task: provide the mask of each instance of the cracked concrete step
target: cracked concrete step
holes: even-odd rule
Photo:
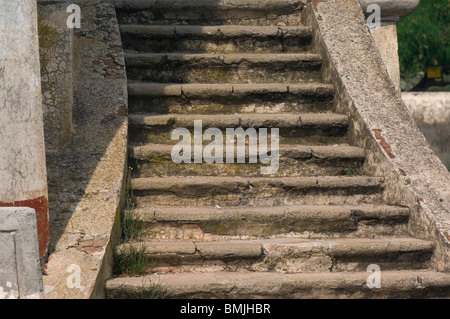
[[[319,205],[339,205],[348,204],[352,205],[364,203],[377,204],[381,202],[384,185],[384,178],[380,177],[360,176],[352,177],[330,176],[308,177],[230,177],[202,176],[198,177],[184,176],[171,177],[137,178],[132,179],[131,184],[136,200],[137,205],[152,205],[217,206],[223,207],[230,206],[274,206],[299,204],[304,205],[314,204]]]
[[[226,1],[206,0],[189,1],[189,3],[183,0],[160,1],[156,0],[112,0],[113,5],[115,5],[119,22],[121,24],[211,24],[223,25],[225,24],[264,25],[268,24],[275,25],[281,23],[289,25],[297,25],[301,24],[301,11],[304,5],[302,1],[266,0],[262,1],[248,0],[242,1],[230,0]]]
[[[194,98],[206,97],[230,97],[235,96],[244,97],[248,95],[253,95],[281,93],[288,93],[294,95],[326,95],[334,93],[333,85],[329,84],[316,83],[302,84],[288,83],[284,84],[276,83],[254,84],[199,84],[195,83],[187,84],[159,83],[152,83],[146,82],[144,83],[129,83],[128,88],[129,94],[135,96],[162,97],[180,97],[182,96]]]
[[[237,9],[249,10],[256,9],[262,10],[269,14],[271,10],[282,9],[290,9],[298,7],[303,7],[305,1],[299,0],[229,0],[225,1],[209,0],[190,0],[187,6],[193,10],[201,8],[226,10]],[[138,10],[151,9],[179,9],[186,10],[187,5],[185,0],[163,0],[165,1],[157,0],[109,0],[117,9],[134,9]]]
[[[308,51],[312,38],[312,28],[308,26],[258,26],[224,25],[211,26],[193,25],[120,25],[124,48],[140,52],[170,52],[213,53],[237,53],[242,52],[265,53],[296,53]]]
[[[128,78],[133,81],[141,81],[171,83],[270,83],[274,82],[283,83],[309,83],[321,81],[321,73],[322,59],[320,55],[307,53],[297,54],[256,54],[252,53],[220,54],[162,53],[126,53],[125,58]]]
[[[365,158],[365,150],[361,148],[344,145],[323,146],[279,145],[280,154],[279,169],[275,176],[301,176],[361,174],[362,168]],[[226,148],[223,157],[223,164],[218,163],[186,164],[177,164],[173,162],[171,155],[173,146],[164,144],[148,144],[143,146],[129,147],[129,154],[132,159],[130,163],[135,163],[137,169],[135,177],[168,176],[196,176],[200,175],[217,176],[261,176],[261,167],[270,165],[264,164],[259,160],[254,164],[249,164],[249,147],[245,146],[245,164],[226,164]],[[237,163],[237,151],[235,146],[233,163]],[[193,153],[190,160],[194,163]]]
[[[308,141],[313,142],[316,140],[322,141],[329,139],[330,144],[336,140],[329,137],[335,137],[339,138],[345,136],[348,126],[348,116],[339,114],[327,113],[308,113],[302,114],[282,113],[280,114],[228,114],[224,115],[170,114],[161,115],[139,114],[129,114],[130,132],[130,139],[134,142],[138,143],[175,144],[179,141],[171,140],[172,131],[177,128],[182,128],[193,129],[195,121],[201,121],[202,129],[213,128],[224,130],[222,134],[226,139],[226,128],[256,128],[258,133],[260,128],[267,128],[268,138],[271,136],[272,128],[279,128],[279,143],[286,143],[294,139],[294,144]]]
[[[370,288],[367,283],[370,273],[364,272],[341,272],[333,273],[327,272],[311,274],[307,273],[290,274],[259,272],[230,272],[208,273],[186,273],[159,275],[151,275],[143,277],[126,277],[110,279],[106,283],[106,294],[108,298],[129,298],[140,293],[148,287],[159,285],[169,293],[171,298],[304,298],[440,298],[447,298],[450,294],[450,274],[431,271],[381,271],[380,288]]]
[[[146,257],[149,261],[148,270],[152,272],[164,272],[168,270],[176,272],[235,271],[244,269],[252,271],[269,271],[293,273],[305,272],[348,271],[365,271],[370,264],[376,264],[384,270],[407,269],[422,269],[426,267],[434,248],[432,242],[410,238],[353,239],[321,239],[276,238],[272,239],[204,241],[189,240],[140,242],[136,243],[119,245],[116,250],[118,258],[132,249],[136,251],[144,249]]]
[[[129,83],[128,88],[130,108],[130,112],[172,113],[183,114],[188,113],[207,114],[242,113],[316,112],[327,111],[333,107],[334,91],[333,85],[321,83],[282,84],[276,83],[252,84],[188,84],[158,83]]]
[[[315,237],[346,236],[358,237],[371,235],[375,236],[400,234],[405,231],[405,227],[409,219],[409,209],[404,207],[381,205],[338,206],[312,205],[291,205],[293,206],[257,207],[225,207],[221,208],[213,207],[156,206],[138,207],[131,214],[135,219],[140,221],[144,227],[140,237],[146,240],[161,239],[187,239],[222,240],[223,236],[262,238],[290,233],[299,236],[310,236],[313,232]]]

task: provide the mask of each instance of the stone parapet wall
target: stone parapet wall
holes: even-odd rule
[[[450,122],[450,92],[402,92],[402,98],[414,118],[422,121],[428,124],[441,123],[448,121]]]
[[[306,10],[305,19],[316,31],[315,38],[316,50],[324,55],[326,61],[325,80],[335,84],[337,95],[337,108],[340,112],[349,114],[352,119],[352,133],[355,144],[368,150],[366,168],[368,173],[386,177],[386,190],[384,195],[386,202],[392,205],[400,205],[410,207],[412,215],[409,224],[410,235],[433,241],[436,247],[433,263],[435,270],[450,271],[450,173],[433,152],[422,133],[420,132],[390,77],[373,39],[368,30],[361,6],[357,0],[339,0],[318,3],[315,9],[311,5]]]
[[[45,266],[43,280],[46,298],[53,299],[58,298],[73,299],[102,298],[104,293],[103,287],[106,279],[112,275],[113,249],[120,238],[120,216],[123,200],[126,171],[127,131],[127,82],[119,30],[113,5],[97,1],[70,1],[81,6],[81,29],[73,29],[73,37],[66,36],[42,50],[41,63],[56,63],[67,66],[68,72],[72,63],[72,83],[62,69],[54,69],[53,76],[69,80],[56,83],[61,96],[73,90],[72,116],[70,120],[60,112],[66,105],[62,99],[47,105],[46,121],[51,140],[61,141],[60,134],[71,126],[70,138],[47,148],[47,161],[50,211],[52,217],[50,227],[50,259]],[[62,5],[60,1],[40,1],[45,18],[58,17],[51,23],[61,22],[71,14],[66,11],[68,3]],[[58,24],[53,30],[60,35],[68,35],[70,31],[62,30],[65,25]],[[52,115],[65,121],[54,122]],[[55,53],[46,60],[48,52]],[[66,49],[72,47],[72,56]],[[52,86],[44,87],[44,93]]]

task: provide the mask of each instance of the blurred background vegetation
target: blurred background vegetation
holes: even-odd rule
[[[450,0],[422,0],[416,11],[411,15],[401,19],[397,26],[398,33],[401,79],[402,91],[450,92],[450,11]],[[426,138],[434,151],[450,171],[450,118],[438,123],[426,123],[421,119],[415,119],[417,125]]]
[[[399,51],[402,82],[402,89],[416,91],[450,91],[450,79],[449,75],[450,61],[450,0],[422,0],[416,11],[411,15],[401,19],[397,25],[398,29]],[[443,75],[439,78],[435,78],[437,72]],[[430,71],[428,68],[436,68]]]

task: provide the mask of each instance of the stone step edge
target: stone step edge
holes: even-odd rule
[[[365,160],[365,152],[364,148],[344,145],[324,146],[314,146],[292,145],[287,145],[283,144],[279,146],[280,158],[286,157],[296,159],[349,159],[361,161]],[[142,160],[150,160],[155,157],[159,159],[164,158],[170,159],[173,145],[161,144],[149,144],[142,146],[129,146],[128,151],[131,158]],[[246,146],[245,157],[249,158],[249,150]],[[233,154],[237,157],[237,151]]]
[[[398,298],[402,297],[407,298],[409,293],[429,297],[430,291],[447,298],[450,293],[450,274],[432,271],[419,271],[402,270],[398,271],[381,271],[380,287],[368,287],[368,279],[371,274],[366,272],[297,273],[293,274],[253,272],[240,272],[196,273],[182,273],[158,275],[148,275],[141,277],[122,277],[106,280],[106,292],[108,296],[120,296],[124,293],[138,293],[148,287],[153,287],[157,285],[167,290],[171,297],[181,297],[210,298],[223,296],[234,297],[247,297],[270,296],[284,298],[293,297],[297,298],[301,297],[312,298],[322,297],[335,298],[341,296],[357,298],[384,296]]]
[[[173,256],[196,256],[206,259],[234,259],[238,258],[253,259],[265,256],[296,258],[312,254],[323,254],[332,258],[343,257],[351,257],[355,258],[362,257],[395,257],[400,254],[417,253],[432,253],[434,247],[433,242],[411,238],[365,239],[326,239],[318,240],[287,238],[279,238],[275,239],[214,241],[179,240],[175,241],[153,241],[122,244],[116,247],[116,252],[119,256],[124,252],[130,251],[131,246],[137,251],[145,247],[145,254],[152,257]]]
[[[198,193],[203,196],[210,196],[210,192],[217,192],[221,194],[232,193],[239,191],[242,189],[264,187],[294,189],[357,189],[361,190],[366,189],[376,189],[384,187],[384,177],[351,176],[353,177],[341,176],[297,177],[296,178],[288,177],[218,177],[214,176],[186,177],[171,176],[169,177],[163,177],[135,178],[131,180],[131,186],[133,191],[142,191],[149,190],[161,192],[166,192],[183,195],[183,188],[191,195]]]
[[[194,121],[202,121],[202,127],[227,128],[236,128],[240,127],[251,128],[285,128],[316,127],[339,127],[344,128],[348,126],[349,119],[347,115],[328,113],[307,113],[303,114],[283,113],[279,114],[216,114],[212,115],[196,114],[169,114],[161,115],[139,114],[129,114],[129,122],[131,126],[155,126],[194,127]]]
[[[239,97],[247,95],[278,94],[287,94],[317,97],[331,97],[334,93],[334,88],[332,84],[316,83],[286,84],[273,83],[251,84],[203,84],[199,83],[183,84],[165,83],[143,82],[128,83],[128,91],[129,95],[134,96],[161,97],[185,97],[192,98],[229,97]]]
[[[381,222],[392,221],[407,223],[410,215],[410,208],[398,206],[377,205],[341,206],[330,206],[292,205],[290,206],[282,206],[270,207],[266,206],[256,207],[226,207],[222,208],[212,207],[183,207],[173,206],[143,207],[134,209],[131,215],[143,222],[149,223],[160,222],[188,223],[205,222],[242,221],[244,218],[246,222],[265,222],[276,221],[287,218],[296,219],[302,218],[308,220],[320,221],[353,220],[356,222],[371,221],[376,220]]]
[[[222,39],[243,37],[260,38],[277,38],[282,39],[291,37],[304,38],[312,38],[312,28],[308,26],[260,26],[224,25],[214,26],[192,25],[143,25],[121,24],[120,29],[123,36],[137,36],[146,38],[151,37],[162,37],[165,39],[179,37],[202,37]]]
[[[144,68],[151,68],[157,65],[164,65],[168,63],[188,63],[195,64],[196,67],[211,67],[215,66],[226,67],[236,67],[245,63],[250,64],[254,67],[258,65],[263,66],[270,66],[276,69],[282,65],[290,66],[293,72],[292,67],[301,68],[314,67],[315,69],[321,65],[322,59],[320,55],[307,53],[301,54],[285,53],[287,54],[254,54],[250,53],[228,54],[207,54],[203,53],[199,54],[191,53],[125,53],[125,63],[127,67]],[[174,73],[178,70],[173,69]]]
[[[109,2],[119,9],[151,10],[152,9],[185,9],[188,7],[192,9],[195,8],[197,9],[202,8],[212,10],[229,10],[233,9],[250,10],[261,10],[267,12],[277,9],[304,8],[304,0],[229,0],[225,1],[209,0],[191,0],[187,4],[185,0],[173,0],[169,1],[153,0],[109,0]]]

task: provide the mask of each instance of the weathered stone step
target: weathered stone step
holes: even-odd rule
[[[297,54],[256,54],[252,53],[220,54],[162,53],[127,53],[125,57],[128,79],[137,81],[181,83],[270,83],[274,82],[285,83],[317,82],[321,80],[321,73],[322,59],[320,55],[307,53]]]
[[[249,270],[265,272],[269,271],[293,273],[305,272],[348,271],[365,271],[370,264],[376,264],[384,270],[405,269],[422,269],[426,267],[433,251],[433,246],[431,242],[411,238],[351,239],[322,239],[276,238],[273,239],[210,241],[161,241],[143,242],[119,245],[116,250],[118,257],[129,252],[132,247],[136,252],[144,248],[146,256],[150,262],[148,270],[152,272],[196,272]]]
[[[365,157],[365,151],[361,148],[344,145],[323,146],[279,145],[279,169],[275,176],[301,176],[334,175],[360,175]],[[223,163],[207,163],[187,165],[183,163],[179,164],[174,163],[171,156],[173,146],[164,144],[149,144],[142,146],[129,147],[129,153],[138,168],[135,177],[168,176],[196,176],[200,175],[215,176],[261,176],[261,166],[266,166],[270,164],[263,164],[259,159],[257,164],[249,164],[249,151],[248,144],[245,148],[245,164],[227,164],[225,148],[222,159]],[[235,146],[233,163],[237,163],[237,150]],[[194,163],[193,151],[191,157],[191,163]]]
[[[281,23],[293,25],[297,25],[301,24],[301,10],[304,6],[303,1],[299,0],[290,1],[286,0],[247,0],[243,1],[231,0],[224,1],[206,0],[189,1],[189,4],[184,0],[173,0],[169,1],[153,0],[112,0],[111,2],[116,6],[118,19],[120,24],[213,24],[221,25],[228,24],[263,25],[269,24],[274,25]]]
[[[279,93],[288,93],[296,96],[309,95],[329,95],[334,93],[333,85],[320,83],[298,84],[288,83],[284,84],[276,83],[254,84],[186,84],[160,83],[129,83],[128,88],[129,94],[135,96],[160,97],[180,97],[182,96],[194,98],[201,98],[206,96],[210,98],[237,96],[241,98],[250,95],[272,94]]]
[[[348,123],[348,115],[328,113],[306,114],[298,114],[282,113],[280,114],[243,114],[221,115],[205,115],[189,114],[185,115],[171,114],[162,115],[134,114],[129,114],[130,125],[135,126],[171,126],[175,127],[190,128],[194,127],[194,121],[202,121],[202,128],[233,128],[237,127],[250,128],[284,128],[317,127],[325,127],[330,128],[334,127],[343,128],[347,127]]]
[[[213,207],[153,206],[137,208],[133,212],[133,216],[143,223],[144,229],[140,236],[148,240],[182,239],[221,240],[223,236],[232,236],[237,239],[242,238],[265,238],[289,233],[308,238],[313,232],[315,237],[351,236],[355,237],[366,236],[370,234],[374,236],[399,234],[403,231],[409,219],[409,208],[381,205],[340,206],[300,205],[293,206],[255,207],[225,207],[221,208]]]
[[[171,141],[172,131],[177,128],[181,128],[192,129],[191,133],[193,133],[194,125],[195,121],[201,121],[202,134],[204,129],[211,128],[217,128],[223,131],[222,136],[226,139],[226,129],[231,127],[235,129],[241,127],[244,129],[253,128],[257,129],[258,135],[261,128],[267,128],[267,137],[270,137],[273,128],[279,128],[279,139],[280,143],[294,139],[296,143],[309,141],[313,142],[321,137],[325,139],[332,137],[342,137],[347,133],[348,121],[348,115],[329,113],[308,113],[302,114],[283,113],[279,114],[228,114],[224,115],[170,114],[161,115],[139,114],[129,114],[130,128],[130,137],[132,141],[142,143],[175,144],[179,141]],[[336,141],[330,139],[330,144]]]
[[[384,183],[384,178],[363,176],[351,177],[330,176],[308,177],[222,177],[210,176],[204,177],[179,176],[175,177],[134,178],[130,183],[136,197],[136,204],[145,206],[152,205],[208,206],[214,207],[217,205],[221,207],[234,206],[273,206],[303,204],[332,205],[371,203],[378,204],[381,200]]]
[[[145,83],[129,83],[128,87],[130,108],[130,112],[147,112],[163,114],[168,113],[176,114],[195,113],[199,114],[260,113],[301,112],[318,112],[330,110],[333,104],[334,94],[333,85],[321,83],[289,84],[268,83],[260,84],[201,84]]]
[[[380,288],[370,288],[367,283],[370,272],[325,272],[312,274],[308,273],[289,274],[262,272],[234,272],[204,273],[200,275],[196,273],[186,273],[159,275],[151,275],[143,277],[125,277],[108,280],[106,284],[106,295],[110,298],[130,298],[141,293],[148,287],[155,289],[155,285],[159,285],[169,293],[171,298],[303,298],[435,298],[439,297],[447,299],[450,294],[450,274],[431,271],[382,271],[381,275]]]
[[[124,48],[141,52],[168,52],[225,53],[251,52],[256,53],[307,52],[312,40],[312,28],[305,26],[253,26],[231,25],[205,26],[185,25],[120,25]]]
[[[247,10],[258,9],[263,10],[269,14],[271,10],[282,9],[291,9],[297,7],[302,7],[305,1],[299,0],[229,0],[225,1],[211,0],[191,0],[187,4],[185,0],[109,0],[117,9],[135,9],[139,10],[148,9],[180,9],[184,10],[188,7],[194,11],[199,8],[228,10],[235,9],[240,9]]]

